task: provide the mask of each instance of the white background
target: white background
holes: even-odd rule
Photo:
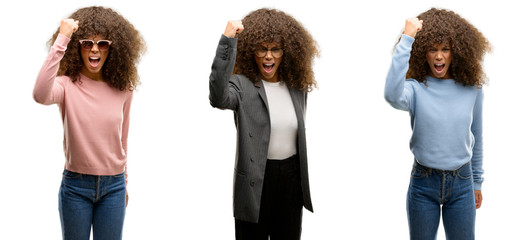
[[[38,105],[32,98],[32,90],[38,72],[47,54],[46,42],[59,26],[59,21],[81,7],[100,5],[113,8],[133,23],[147,41],[148,49],[139,66],[142,84],[135,96],[132,108],[128,158],[130,199],[124,229],[124,239],[233,239],[232,188],[235,147],[235,130],[232,112],[215,109],[209,105],[208,77],[216,46],[228,20],[239,20],[251,11],[263,7],[278,8],[291,14],[309,30],[320,46],[322,56],[316,60],[314,68],[319,87],[309,95],[307,127],[311,189],[315,213],[303,212],[303,239],[408,239],[405,200],[413,158],[408,146],[410,134],[409,114],[390,107],[383,98],[383,87],[395,44],[407,18],[412,17],[434,6],[453,10],[473,23],[492,43],[494,52],[485,56],[484,66],[491,83],[485,87],[484,154],[485,182],[483,186],[484,203],[477,213],[477,239],[515,239],[521,237],[524,211],[522,207],[522,179],[524,135],[522,58],[524,54],[521,9],[517,7],[517,1],[406,1],[328,1],[283,0],[253,1],[249,0],[197,1],[89,1],[49,0],[45,1],[11,1],[2,4],[0,17],[1,31],[0,158],[0,239],[60,239],[61,235],[57,198],[64,162],[62,144],[63,132],[58,107]],[[438,239],[446,239],[441,231]]]

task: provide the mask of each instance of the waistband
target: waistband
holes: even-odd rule
[[[470,168],[471,162],[468,162],[459,167],[458,169],[454,170],[444,170],[427,167],[423,165],[421,165],[415,158],[414,165],[416,167],[418,167],[423,169],[429,173],[430,174],[434,172],[440,174],[450,174],[455,175],[464,168]]]
[[[76,175],[86,177],[94,177],[92,178],[101,177],[120,177],[125,175],[125,172],[120,173],[115,175],[94,175],[81,173],[70,171],[66,169],[64,169],[63,174],[68,175]]]
[[[276,160],[268,159],[266,163],[266,170],[293,170],[298,170],[299,168],[299,159],[297,155],[294,155],[290,157],[285,159],[280,160]]]

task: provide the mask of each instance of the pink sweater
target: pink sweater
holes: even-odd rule
[[[38,75],[33,92],[34,98],[37,102],[45,105],[58,104],[64,126],[64,149],[66,161],[64,166],[67,170],[79,173],[94,175],[115,175],[126,171],[126,183],[127,179],[126,162],[130,107],[133,95],[131,91],[122,91],[110,86],[106,82],[92,80],[80,73],[80,81],[73,82],[69,76],[56,76],[59,68],[59,64],[64,55],[70,39],[60,33],[51,49]]]

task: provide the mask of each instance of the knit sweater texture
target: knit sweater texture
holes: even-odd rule
[[[475,190],[481,190],[484,172],[482,167],[483,157],[482,118],[483,90],[475,86],[465,86],[452,79],[437,79],[427,75],[427,83],[419,82],[414,79],[406,79],[406,74],[409,68],[409,61],[412,44],[416,39],[403,34],[396,48],[386,80],[385,93],[386,100],[392,107],[410,112],[412,133],[410,148],[416,160],[423,166],[443,170],[454,170],[471,161],[474,185]]]
[[[40,71],[35,84],[33,94],[35,100],[39,103],[46,105],[57,104],[61,115],[64,131],[64,140],[63,144],[65,156],[65,168],[70,171],[84,174],[97,175],[115,175],[126,171],[126,183],[127,179],[126,165],[127,161],[127,145],[130,109],[133,95],[131,91],[121,91],[102,81],[95,81],[81,74],[79,81],[73,82],[69,76],[57,76],[60,62],[64,55],[70,39],[63,35],[59,34],[48,55]]]

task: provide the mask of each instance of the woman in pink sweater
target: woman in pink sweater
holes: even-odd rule
[[[128,197],[126,192],[127,176],[126,166],[127,156],[127,143],[130,108],[134,90],[139,83],[136,64],[146,48],[144,41],[134,26],[116,12],[110,9],[101,7],[88,7],[77,10],[67,19],[61,21],[61,25],[50,40],[51,48],[37,78],[33,94],[36,101],[44,105],[57,104],[61,114],[64,130],[65,167],[59,193],[59,208],[63,239],[89,239],[92,226],[94,239],[121,239],[126,206]]]

